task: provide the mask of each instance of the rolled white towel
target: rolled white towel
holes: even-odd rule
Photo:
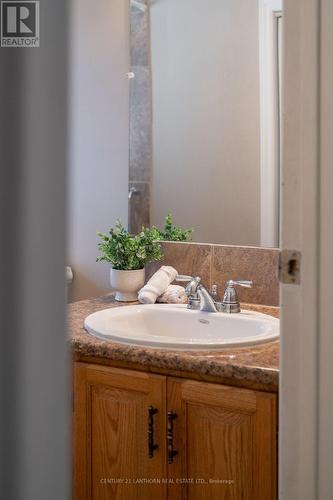
[[[157,298],[157,302],[163,303],[178,304],[182,304],[187,302],[187,295],[186,295],[184,287],[177,285],[169,285],[167,289],[162,295]]]
[[[144,287],[139,291],[138,295],[138,299],[141,303],[146,304],[152,304],[156,302],[157,298],[165,292],[170,284],[176,278],[177,274],[177,270],[170,266],[162,266],[150,279]]]

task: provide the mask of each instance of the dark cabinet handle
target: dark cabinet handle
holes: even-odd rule
[[[148,411],[148,454],[149,458],[153,458],[154,454],[154,451],[158,448],[158,444],[154,444],[154,415],[158,413],[158,409],[153,407],[154,406],[149,406]]]
[[[174,425],[173,421],[177,418],[177,414],[174,411],[170,410],[167,413],[168,424],[167,427],[167,437],[168,459],[168,464],[172,464],[173,462],[174,457],[178,454],[178,450],[175,450],[173,446],[173,429]]]

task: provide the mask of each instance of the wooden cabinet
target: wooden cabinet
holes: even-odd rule
[[[163,500],[167,498],[166,493],[167,485],[154,484],[154,479],[166,477],[165,446],[166,404],[166,388],[165,377],[138,372],[81,363],[76,363],[74,373],[75,388],[74,394],[74,476],[75,500]],[[153,439],[160,447],[154,451],[153,459],[148,457],[148,414],[150,406],[159,410],[153,417]]]
[[[74,500],[276,500],[276,395],[243,389],[116,368],[76,362],[75,367],[74,444]]]
[[[174,445],[179,451],[173,463],[169,465],[169,477],[194,479],[173,489],[172,500],[270,500],[276,499],[276,399],[275,395],[196,381],[169,378],[167,382],[167,403],[177,415],[174,425]]]

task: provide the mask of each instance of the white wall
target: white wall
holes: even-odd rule
[[[177,224],[196,228],[194,237],[196,241],[252,245],[260,244],[260,157],[258,0],[210,0],[207,4],[201,0],[159,0],[151,5],[151,36],[153,92],[153,154],[152,223],[161,224],[167,212],[173,211]]]
[[[70,292],[70,300],[75,300],[100,294],[108,290],[108,265],[95,262],[97,254],[97,231],[105,231],[114,224],[118,217],[127,225],[128,159],[128,128],[129,102],[128,81],[126,77],[129,66],[129,25],[128,2],[123,0],[100,0],[96,2],[85,0],[72,0],[71,33],[71,93],[70,97],[71,123],[70,148],[69,211],[68,264],[72,266],[74,277]]]

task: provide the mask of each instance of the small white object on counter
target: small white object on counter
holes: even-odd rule
[[[144,287],[139,291],[138,295],[138,299],[141,303],[146,304],[154,304],[159,296],[160,296],[166,291],[168,287],[175,279],[177,275],[177,270],[170,266],[162,266],[150,279]]]
[[[157,302],[163,303],[176,304],[182,304],[187,303],[187,295],[186,295],[184,287],[177,285],[169,285],[167,289],[162,295],[157,298]]]
[[[70,266],[66,266],[65,268],[65,272],[66,280],[67,285],[71,284],[73,281],[73,272]]]

